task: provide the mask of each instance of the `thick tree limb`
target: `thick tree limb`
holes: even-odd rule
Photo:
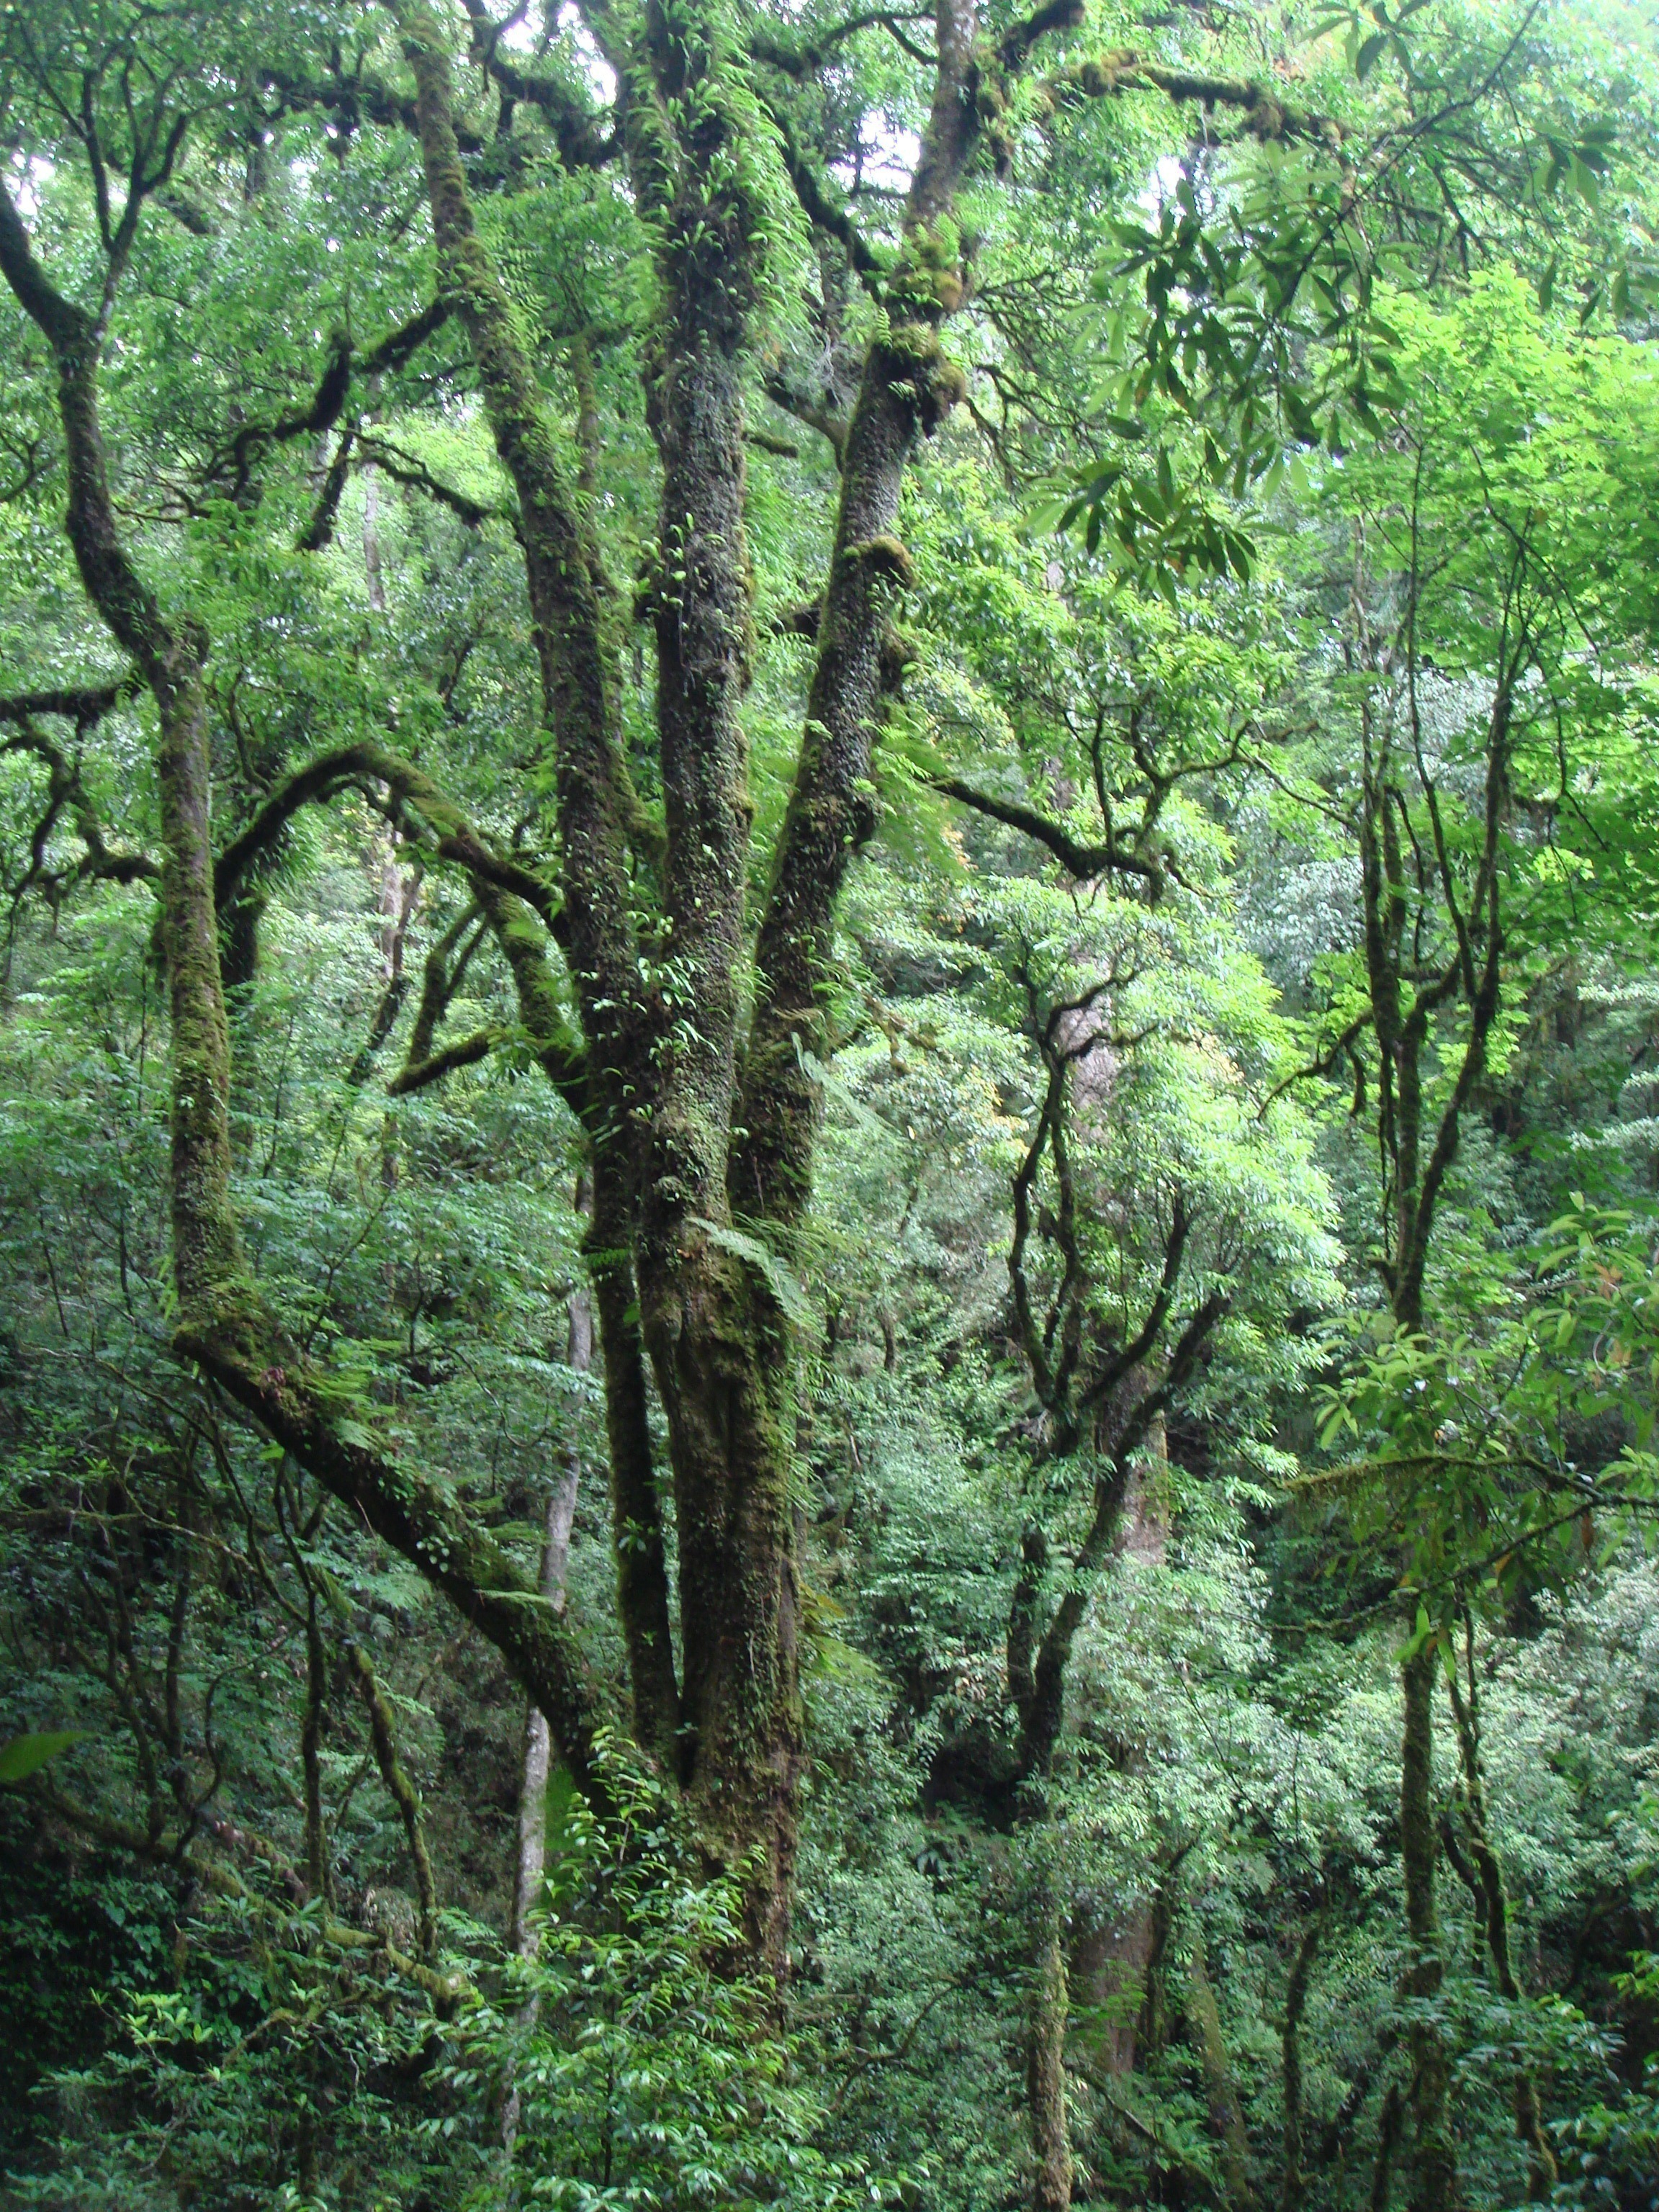
[[[1249,80],[1212,76],[1170,67],[1133,49],[1122,49],[1078,62],[1052,81],[1053,92],[1076,91],[1091,97],[1110,97],[1133,90],[1154,89],[1174,103],[1195,102],[1210,110],[1219,107],[1243,114],[1249,132],[1265,141],[1311,141],[1339,147],[1345,135],[1343,126],[1334,118],[1289,105],[1267,87]]]
[[[729,1176],[735,1209],[792,1224],[806,1201],[823,1101],[806,1069],[827,1048],[822,994],[831,956],[831,921],[849,864],[874,830],[868,767],[883,702],[882,641],[908,562],[894,534],[904,474],[917,439],[938,427],[965,389],[961,372],[945,358],[937,331],[963,293],[959,279],[926,263],[927,240],[951,203],[980,125],[975,102],[977,10],[973,0],[940,0],[933,100],[902,217],[906,248],[884,288],[890,325],[869,348],[843,449],[837,521],[805,732],[756,947],[757,988],[738,1120],[744,1133]]]
[[[443,288],[466,331],[498,453],[518,489],[530,603],[542,675],[544,711],[556,748],[565,928],[592,1070],[619,1127],[624,1124],[623,1097],[641,1043],[635,1036],[638,972],[629,856],[635,802],[617,745],[617,670],[596,578],[602,568],[576,505],[533,364],[525,353],[510,301],[477,231],[454,125],[450,64],[442,32],[427,9],[411,4],[399,12],[416,85],[416,115]]]
[[[344,131],[354,131],[366,120],[384,128],[404,129],[413,137],[419,135],[417,103],[375,76],[360,72],[351,77],[318,82],[274,70],[265,70],[261,81],[288,110],[319,109],[333,115]],[[487,137],[461,122],[453,126],[459,149],[471,156],[483,153],[490,143]]]
[[[452,1043],[416,1062],[408,1063],[386,1085],[388,1097],[408,1097],[434,1084],[457,1069],[480,1062],[503,1041],[507,1032],[488,1026]]]
[[[79,729],[89,728],[124,701],[143,690],[142,675],[136,670],[107,684],[78,688],[52,688],[0,698],[0,720],[22,725],[40,715],[58,716],[75,722]]]
[[[790,1225],[805,1204],[823,1101],[806,1070],[827,1048],[823,996],[832,954],[832,919],[849,866],[875,827],[868,770],[888,679],[883,648],[895,588],[908,566],[894,535],[904,476],[918,439],[933,432],[965,394],[965,376],[945,355],[939,331],[966,294],[962,270],[936,267],[938,236],[995,100],[981,100],[983,60],[975,0],[938,0],[933,100],[902,214],[903,246],[881,285],[888,328],[869,348],[842,453],[841,497],[805,733],[756,946],[757,983],[738,1120],[745,1132],[728,1177],[737,1210]],[[1023,62],[1038,38],[1073,19],[1068,9],[1043,7],[1014,40],[1010,62]]]

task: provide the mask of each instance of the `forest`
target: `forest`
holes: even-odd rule
[[[0,0],[0,2206],[62,2212],[1066,2212],[1071,2205],[1265,2212],[1659,2211],[1659,15],[1624,0]]]

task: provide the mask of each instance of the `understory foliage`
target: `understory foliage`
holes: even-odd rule
[[[0,48],[0,2203],[67,2212],[449,2212],[1139,2207],[1659,2212],[1659,58],[1640,10],[1563,0],[1170,10],[1101,0],[948,0],[880,9],[747,0],[9,0]]]

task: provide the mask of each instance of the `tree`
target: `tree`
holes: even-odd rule
[[[361,57],[296,81],[291,52],[256,19],[213,24],[221,60],[204,111],[181,72],[193,19],[170,19],[162,48],[138,19],[67,16],[50,49],[12,33],[12,77],[51,154],[78,156],[95,205],[91,307],[49,273],[12,202],[1,219],[7,280],[52,358],[69,476],[69,532],[84,589],[155,704],[162,859],[155,868],[175,1040],[174,1208],[179,1347],[327,1486],[430,1572],[525,1675],[579,1778],[589,1779],[594,1707],[568,1630],[428,1479],[400,1465],[289,1341],[249,1275],[231,1189],[229,1036],[216,921],[249,865],[303,805],[370,780],[422,851],[460,870],[513,974],[526,1045],[582,1121],[592,1156],[594,1284],[611,1429],[613,1505],[635,1730],[643,1748],[681,1775],[712,1851],[733,1865],[759,1848],[750,1933],[775,1970],[784,1964],[800,1749],[787,1316],[775,1291],[810,1195],[835,908],[849,865],[874,826],[866,787],[889,667],[892,604],[913,570],[895,531],[908,460],[966,388],[941,339],[969,278],[957,200],[977,167],[1012,159],[1007,114],[1054,37],[1081,28],[1073,5],[981,27],[973,9],[945,9],[921,81],[927,120],[888,243],[871,243],[823,184],[797,118],[835,77],[838,32],[820,49],[723,17],[592,12],[582,29],[617,88],[609,121],[557,72],[526,74],[477,12],[470,50],[500,119],[533,107],[567,169],[619,161],[654,273],[641,343],[661,505],[641,588],[655,642],[657,823],[634,790],[618,687],[621,604],[520,321],[476,216],[455,102],[452,26],[412,9],[390,45],[380,18],[343,14],[331,30]],[[556,872],[484,836],[422,770],[378,742],[328,749],[274,781],[238,842],[216,854],[210,831],[210,641],[194,616],[162,608],[117,515],[99,422],[99,362],[147,210],[160,207],[197,127],[210,165],[238,128],[262,141],[261,92],[277,111],[415,131],[440,271],[436,301],[366,352],[337,339],[310,403],[223,434],[204,489],[247,504],[281,447],[333,430],[350,396],[453,317],[515,505],[542,692],[538,748],[551,791],[522,819],[557,844]],[[871,298],[836,370],[851,406],[833,435],[841,477],[799,757],[757,916],[748,915],[750,803],[741,704],[752,654],[744,514],[744,391],[760,362],[762,302],[803,216]],[[677,1680],[658,1502],[641,1415],[647,1356],[667,1416],[681,1599]],[[1212,95],[1149,67],[1110,65],[1077,76],[1085,94],[1145,84],[1181,100]],[[471,1042],[406,1072],[404,1088],[471,1054]],[[327,481],[301,546],[326,537]],[[1243,90],[1224,85],[1212,94],[1270,121]],[[106,850],[94,870],[145,872]],[[12,719],[51,711],[24,695]]]

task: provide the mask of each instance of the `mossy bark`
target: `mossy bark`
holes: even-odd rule
[[[1069,2129],[1065,2057],[1068,2006],[1066,1965],[1059,1929],[1050,1916],[1039,1945],[1030,1999],[1027,2030],[1027,2094],[1033,2156],[1032,2212],[1070,2212],[1074,2169]]]
[[[757,943],[755,1009],[742,1073],[739,1141],[730,1176],[733,1203],[741,1211],[793,1224],[807,1200],[823,1099],[803,1054],[823,1058],[830,1048],[823,997],[830,967],[833,915],[848,870],[876,825],[869,776],[884,684],[884,651],[894,594],[910,580],[909,558],[895,534],[904,475],[919,436],[932,432],[964,395],[963,374],[945,356],[939,331],[964,294],[955,271],[934,267],[936,228],[949,213],[978,133],[978,13],[973,0],[942,0],[936,16],[939,58],[933,100],[904,215],[905,247],[884,289],[888,325],[869,347],[842,453],[841,494],[802,744]]]
[[[748,1261],[706,1238],[684,1254],[668,1284],[644,1285],[647,1334],[670,1424],[681,1592],[683,1777],[698,1830],[716,1862],[744,1871],[748,1936],[759,1957],[780,1980],[787,1974],[804,1729],[799,1679],[799,1592],[791,1498],[793,1444],[787,1328]]]
[[[369,1726],[376,1765],[385,1788],[396,1806],[404,1828],[418,1903],[422,1956],[429,1963],[436,1950],[438,1901],[435,1874],[425,1837],[420,1796],[400,1757],[392,1707],[364,1650],[354,1644],[350,1654]]]

